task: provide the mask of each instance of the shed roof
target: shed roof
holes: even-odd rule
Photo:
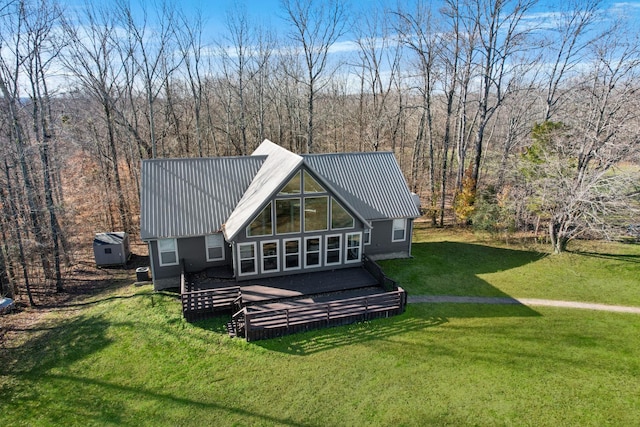
[[[125,238],[126,234],[125,232],[104,232],[102,233],[96,233],[94,237],[94,245],[118,245],[122,244]]]
[[[141,182],[141,239],[145,240],[157,238],[197,236],[218,232],[234,210],[262,166],[267,156],[254,156],[209,158],[157,159],[142,161]]]
[[[343,198],[367,220],[375,220],[391,218],[415,218],[420,216],[403,175],[393,153],[389,152],[369,152],[365,153],[351,153],[317,154],[303,155],[306,164],[313,170],[324,177]]]

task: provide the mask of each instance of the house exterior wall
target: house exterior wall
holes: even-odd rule
[[[335,230],[331,230],[316,232],[266,236],[258,238],[247,238],[245,233],[240,234],[233,247],[237,248],[239,244],[256,242],[257,270],[257,274],[239,275],[237,267],[235,267],[237,281],[254,280],[258,277],[269,277],[290,275],[302,273],[339,269],[352,267],[358,263],[345,262],[345,253],[347,249],[347,235],[351,234],[358,233],[361,241],[360,250],[362,254],[363,247],[362,243],[363,233],[363,226],[361,222],[355,220],[356,224],[352,229]],[[262,265],[263,259],[261,252],[261,246],[263,242],[277,242],[278,246],[278,259],[279,265],[277,269],[270,272],[265,272]],[[286,257],[284,242],[293,239],[300,239],[300,268],[296,269],[288,270],[284,268]],[[305,265],[305,258],[307,254],[305,247],[305,238],[315,238],[320,237],[319,265],[310,267]],[[326,263],[326,253],[327,237],[332,237],[335,236],[340,236],[340,263]],[[237,261],[238,254],[236,249],[234,255]]]
[[[371,237],[370,244],[364,246],[364,253],[372,259],[381,259],[406,258],[411,256],[411,248],[413,223],[413,219],[409,218],[406,223],[405,237],[404,241],[392,242],[393,228],[393,220],[372,221]]]
[[[364,223],[351,211],[327,188],[322,185],[317,175],[305,168],[300,168],[292,176],[290,181],[275,195],[265,202],[262,208],[271,206],[271,215],[262,215],[267,211],[261,210],[244,229],[239,232],[234,240],[234,270],[238,281],[253,280],[260,277],[269,277],[352,267],[362,261]],[[296,219],[298,232],[278,233],[278,224],[277,201],[285,202],[289,201],[296,202],[299,210],[298,215],[284,214],[283,227]],[[287,256],[294,257],[286,252],[287,242],[294,244],[297,240],[299,265],[295,267],[287,266]],[[259,229],[267,235],[250,236],[249,232],[255,219],[263,225],[268,217],[271,224]],[[304,231],[309,223],[324,228],[318,231]],[[252,251],[254,256],[250,259],[242,259],[244,250]],[[248,271],[242,266],[243,262],[251,265],[252,260],[254,265]],[[326,206],[326,217],[316,215]],[[349,251],[349,243],[354,244],[355,240],[359,242],[357,250],[352,246]],[[315,204],[320,199],[326,199],[326,204]],[[352,224],[343,225],[346,218],[346,222]],[[333,209],[335,203],[335,215]]]
[[[227,265],[231,265],[232,260],[231,249],[229,245],[225,244],[224,248],[225,252],[224,260],[220,261],[207,261],[205,238],[204,236],[181,238],[176,239],[179,263],[177,265],[161,266],[159,260],[159,253],[157,240],[149,241],[149,253],[155,291],[157,290],[180,286],[180,276],[182,268],[180,262],[184,262],[186,272],[195,272],[202,271],[210,267],[214,267]]]

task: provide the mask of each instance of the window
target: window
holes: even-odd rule
[[[348,229],[354,227],[354,219],[336,200],[332,198],[331,201],[331,229]]]
[[[282,242],[284,242],[284,270],[296,270],[300,268],[300,238],[295,239],[286,239]]]
[[[332,235],[326,236],[325,249],[326,247],[325,258],[325,265],[335,265],[341,263],[341,235]]]
[[[300,171],[294,175],[294,176],[282,189],[279,194],[284,195],[301,194],[301,182]]]
[[[299,197],[294,199],[280,199],[276,200],[276,230],[277,234],[300,233],[300,201]]]
[[[170,266],[178,264],[178,259],[177,244],[176,239],[159,239],[157,242],[158,246],[159,258],[159,262],[160,266]]]
[[[305,170],[303,174],[304,178],[304,193],[323,193],[327,191]]]
[[[315,231],[320,231],[327,230],[328,220],[328,196],[322,196],[318,197],[304,197],[304,232]]]
[[[361,261],[361,233],[350,233],[346,235],[346,248],[345,263],[353,263]]]
[[[206,261],[217,261],[225,259],[224,240],[222,234],[218,233],[217,234],[209,235],[205,236],[206,252]]]
[[[371,229],[365,229],[363,233],[363,241],[364,245],[369,245],[371,242]]]
[[[257,272],[256,243],[242,243],[238,245],[239,271],[239,275],[245,275],[256,274]]]
[[[261,245],[262,273],[275,272],[279,271],[279,262],[278,245],[278,241],[264,241]]]
[[[305,267],[321,266],[320,265],[321,240],[320,237],[306,237],[305,240]]]
[[[272,227],[272,205],[270,202],[257,216],[251,223],[247,229],[247,237],[264,236],[273,234]]]
[[[393,227],[392,242],[404,241],[406,237],[406,219],[393,219]]]
[[[105,248],[104,251],[105,254],[112,254],[112,248]]]

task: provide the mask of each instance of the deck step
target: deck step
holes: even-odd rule
[[[230,321],[226,323],[226,328],[230,338],[234,338],[237,337],[237,333],[235,325],[235,322],[231,321]]]

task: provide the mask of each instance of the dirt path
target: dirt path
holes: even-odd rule
[[[441,295],[431,296],[423,295],[411,296],[408,297],[408,303],[462,303],[485,304],[519,304],[529,306],[539,306],[558,307],[582,309],[640,314],[640,307],[636,307],[590,303],[570,301],[523,298],[495,297],[447,296],[449,295]]]

